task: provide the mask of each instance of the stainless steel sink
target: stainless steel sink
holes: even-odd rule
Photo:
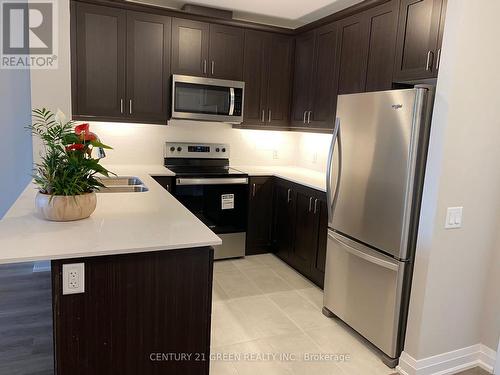
[[[138,178],[137,177],[121,176],[118,176],[114,177],[103,177],[98,179],[106,186],[131,186],[144,185],[142,181]]]
[[[115,177],[104,177],[99,179],[105,187],[101,188],[96,191],[98,193],[125,193],[142,192],[146,192],[149,190],[139,178],[135,177],[121,176]]]

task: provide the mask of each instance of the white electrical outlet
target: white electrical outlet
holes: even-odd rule
[[[462,226],[462,219],[463,207],[448,207],[447,212],[445,226],[446,229],[454,229],[461,228]]]
[[[273,150],[273,159],[279,159],[278,150]]]
[[[63,295],[76,294],[85,293],[85,279],[84,275],[85,271],[84,267],[84,263],[78,263],[76,264],[63,264],[62,270],[63,284]]]

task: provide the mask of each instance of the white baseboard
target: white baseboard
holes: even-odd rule
[[[401,375],[446,375],[469,369],[475,367],[481,367],[492,374],[495,364],[496,358],[496,352],[482,344],[477,344],[472,346],[418,360],[415,359],[405,352],[402,353],[397,370]]]

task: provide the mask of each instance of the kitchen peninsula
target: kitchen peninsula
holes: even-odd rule
[[[98,194],[97,210],[89,219],[74,222],[60,223],[41,220],[34,215],[35,186],[29,185],[0,222],[0,264],[47,260],[52,260],[52,288],[56,374],[136,374],[141,373],[182,374],[208,374],[209,362],[213,247],[222,243],[216,235],[151,178],[150,174],[170,175],[168,170],[151,171],[131,168],[127,170],[115,171],[123,175],[138,177],[149,190],[143,192]],[[62,265],[84,263],[84,293],[63,295]],[[182,361],[158,361],[157,358],[177,358],[177,354],[185,354]]]

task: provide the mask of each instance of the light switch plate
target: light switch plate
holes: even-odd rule
[[[462,219],[463,207],[448,207],[447,212],[445,226],[446,229],[454,229],[461,228],[462,226]]]
[[[76,263],[74,264],[63,264],[62,268],[63,288],[63,295],[79,294],[85,292],[85,272],[84,263]]]

